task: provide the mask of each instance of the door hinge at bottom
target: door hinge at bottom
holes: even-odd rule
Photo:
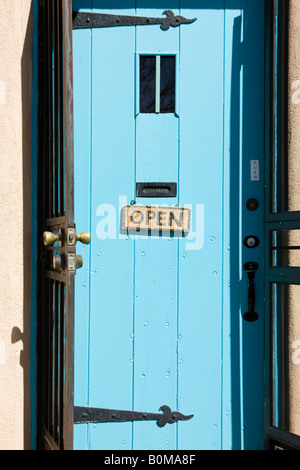
[[[192,419],[193,415],[186,416],[176,411],[172,412],[169,406],[164,405],[159,408],[162,413],[149,413],[133,411],[117,410],[75,406],[74,409],[74,423],[92,423],[115,422],[141,421],[150,420],[155,420],[160,428],[164,426],[168,423],[172,424],[180,420],[187,420]]]

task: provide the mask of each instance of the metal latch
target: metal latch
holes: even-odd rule
[[[68,269],[71,273],[75,273],[77,268],[78,269],[81,268],[83,265],[83,258],[81,255],[73,253],[69,253],[68,256]]]

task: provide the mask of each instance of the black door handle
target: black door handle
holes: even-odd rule
[[[254,284],[255,272],[259,267],[259,265],[255,262],[246,262],[243,267],[246,272],[247,272],[248,276],[248,310],[243,316],[243,317],[246,321],[251,322],[256,321],[258,318],[258,314],[254,311],[255,307],[255,288]]]

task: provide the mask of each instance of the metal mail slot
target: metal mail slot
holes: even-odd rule
[[[177,197],[177,183],[173,182],[164,182],[160,183],[154,182],[140,182],[136,184],[136,196],[139,197]]]

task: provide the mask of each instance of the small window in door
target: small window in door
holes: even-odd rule
[[[175,74],[176,70],[175,61],[175,55],[140,55],[140,113],[175,113]]]

